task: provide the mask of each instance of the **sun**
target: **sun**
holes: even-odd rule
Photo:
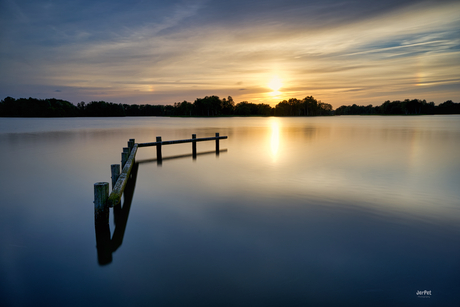
[[[268,87],[271,89],[275,92],[279,91],[279,90],[282,86],[283,85],[281,80],[276,74],[275,77],[274,75],[268,84]]]

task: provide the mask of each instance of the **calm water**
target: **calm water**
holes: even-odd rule
[[[348,117],[323,118],[229,118],[207,119],[167,118],[67,119],[0,119],[0,154],[2,173],[0,181],[0,306],[359,306],[460,306],[460,116],[378,117]],[[114,226],[114,212],[110,213],[110,238],[103,243],[113,250],[98,256],[94,223],[93,184],[100,181],[110,182],[110,164],[119,163],[122,148],[131,137],[140,142],[152,142],[157,135],[166,140],[213,136],[217,132],[230,138],[220,141],[222,153],[166,159],[158,166],[155,148],[140,148],[137,155],[138,167],[132,197],[127,196],[118,222]],[[191,154],[191,144],[163,146],[163,158]],[[198,152],[214,151],[214,142],[198,142]],[[416,295],[423,290],[431,291],[431,295]]]

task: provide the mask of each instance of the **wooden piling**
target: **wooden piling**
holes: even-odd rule
[[[135,143],[135,139],[129,139],[128,144],[129,152],[131,152],[132,148],[133,148]]]
[[[107,202],[109,195],[109,182],[98,182],[94,184],[94,200],[95,216],[95,220],[97,224],[108,223],[108,206]]]
[[[122,160],[121,162],[122,168],[123,168],[125,164],[128,159],[130,153],[129,152],[129,148],[125,147],[126,148],[123,148],[122,156]]]
[[[121,157],[121,165],[123,168],[128,158],[128,153],[126,152],[122,152]]]
[[[161,145],[162,140],[161,136],[157,136],[156,138],[157,146],[156,144],[157,154],[157,160],[161,160],[162,156],[162,143]]]
[[[120,165],[118,164],[112,164],[111,167],[111,173],[112,185],[112,189],[114,188],[120,174]]]
[[[219,155],[220,148],[219,147],[219,133],[215,133],[216,139],[216,154]]]
[[[132,168],[134,164],[135,156],[137,152],[138,146],[139,145],[135,144],[127,161],[123,168],[114,188],[113,189],[109,197],[107,202],[108,206],[112,207],[119,204],[124,190],[128,180]]]
[[[195,140],[193,141],[192,142],[192,153],[193,159],[196,159],[197,152],[196,141],[195,142],[196,138],[196,134],[192,134],[192,140]]]

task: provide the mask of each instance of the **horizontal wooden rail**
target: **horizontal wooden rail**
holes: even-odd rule
[[[185,158],[189,158],[193,156],[193,154],[181,154],[183,155],[179,155],[164,157],[162,157],[162,160],[166,161],[167,160],[172,160]],[[153,163],[158,161],[157,157],[153,159],[148,159],[140,160],[136,160],[136,163],[140,164]],[[195,155],[199,156],[214,154],[218,154],[215,150],[211,151],[200,152]],[[218,152],[220,153],[225,153],[229,151],[227,149],[223,149]]]
[[[203,141],[207,141],[223,139],[227,139],[227,136],[221,136],[217,137],[198,138],[192,139],[176,140],[166,141],[162,141],[146,143],[139,143],[138,146],[140,147],[144,147],[162,145],[167,145],[185,143],[198,142]]]
[[[132,168],[134,164],[134,160],[137,152],[138,144],[134,144],[130,154],[114,187],[107,201],[108,205],[112,207],[119,204],[121,200],[121,197],[125,188]]]
[[[220,152],[219,143],[219,139],[227,139],[227,136],[219,136],[219,133],[216,133],[215,137],[196,138],[196,134],[192,134],[192,139],[162,141],[158,135],[155,142],[136,144],[134,139],[130,139],[128,143],[128,147],[123,148],[122,159],[122,170],[120,175],[120,165],[111,165],[113,191],[108,195],[108,183],[104,182],[99,182],[94,185],[95,205],[95,215],[97,224],[108,223],[108,208],[113,207],[119,204],[130,175],[132,169],[135,162],[135,156],[139,147],[157,146],[157,162],[160,166],[162,162],[162,155],[161,151],[162,145],[167,145],[185,143],[192,143],[192,155],[193,159],[196,159],[197,153],[196,142],[209,141],[215,141],[216,145],[215,152],[218,156]]]

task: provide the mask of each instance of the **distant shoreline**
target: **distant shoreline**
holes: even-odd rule
[[[359,106],[355,104],[346,106],[341,106],[334,110],[330,104],[324,103],[309,95],[301,100],[294,98],[281,101],[274,108],[267,104],[256,104],[245,101],[235,104],[231,96],[221,99],[216,96],[207,96],[203,98],[197,98],[194,103],[185,101],[171,105],[155,105],[119,104],[102,101],[93,101],[89,103],[81,102],[75,105],[67,101],[53,98],[49,99],[23,98],[16,99],[11,97],[7,97],[0,101],[0,117],[46,118],[67,117],[138,117],[142,116],[151,117],[187,117],[198,118],[221,117],[268,117],[272,116],[285,117],[337,116],[342,115],[379,115],[383,116],[394,115],[412,116],[417,115],[435,115],[460,114],[460,104],[449,100],[436,106],[433,102],[418,99],[399,101],[385,101],[381,106]]]

